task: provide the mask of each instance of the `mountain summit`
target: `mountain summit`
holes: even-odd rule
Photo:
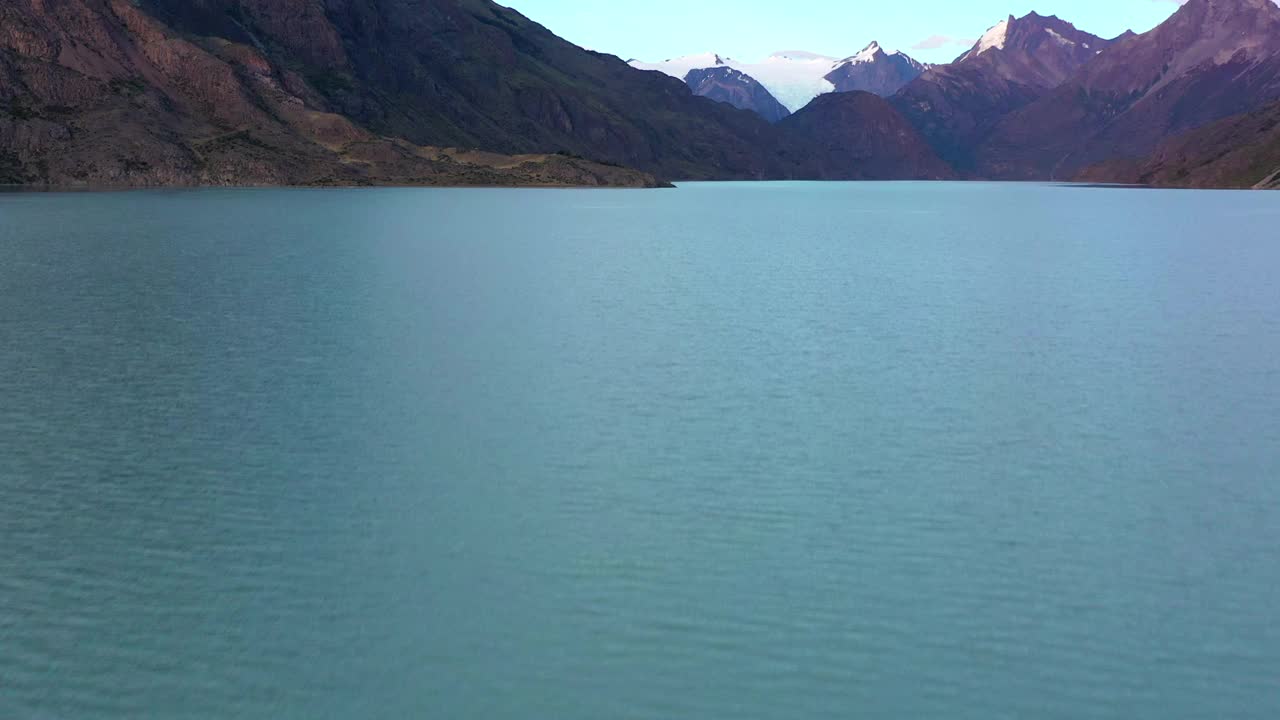
[[[633,60],[629,64],[639,69],[659,71],[682,80],[688,80],[691,71],[723,67],[730,67],[758,83],[791,112],[796,112],[820,95],[832,92],[866,91],[887,97],[921,74],[927,67],[901,52],[887,51],[874,41],[858,53],[842,60],[811,52],[794,50],[775,52],[763,61],[755,63],[743,62],[711,52],[675,58],[656,63]],[[700,81],[705,77],[700,74],[695,77]]]
[[[1246,113],[1280,97],[1280,8],[1270,0],[1190,0],[1163,23],[1147,33],[1128,37],[1112,46],[1051,93],[1006,118],[975,152],[983,157],[978,170],[986,175],[1014,178],[1055,177],[1067,179],[1086,166],[1110,159],[1144,157],[1166,138],[1235,114]]]
[[[864,91],[885,97],[892,95],[924,72],[926,66],[903,53],[895,51],[887,51],[876,42],[872,42],[857,54],[841,61],[825,77],[833,86],[836,92]]]
[[[805,51],[778,51],[761,62],[749,63],[711,53],[679,57],[658,63],[630,62],[633,67],[646,70],[656,70],[681,80],[686,79],[690,71],[721,66],[730,67],[746,75],[761,85],[792,113],[799,110],[820,94],[834,91],[834,85],[824,77],[838,64],[835,58]]]
[[[962,170],[972,171],[976,162],[972,151],[1005,116],[1035,101],[1059,85],[1111,45],[1110,41],[1080,30],[1070,23],[1055,17],[1031,13],[1021,18],[1009,17],[989,29],[975,45],[950,65],[935,66],[907,85],[891,101],[916,126],[939,154]]]
[[[956,65],[980,63],[993,70],[1005,79],[1032,87],[1055,87],[1064,81],[1106,47],[1110,42],[1095,35],[1078,30],[1074,25],[1055,16],[1043,16],[1033,12],[1021,18],[1010,16],[988,30],[973,47],[954,61]]]

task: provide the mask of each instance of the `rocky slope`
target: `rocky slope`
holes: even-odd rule
[[[356,126],[343,117],[310,107],[285,87],[285,81],[255,49],[241,45],[193,42],[178,36],[129,2],[96,0],[14,0],[0,8],[0,182],[55,185],[346,184],[389,182],[451,182],[472,177],[489,185],[520,181],[515,167],[485,169],[458,162],[436,150],[383,139]]]
[[[0,5],[0,165],[7,180],[34,183],[132,184],[528,183],[653,185],[650,174],[624,172],[613,164],[630,164],[671,177],[784,177],[794,166],[776,156],[777,135],[760,118],[691,94],[682,83],[631,69],[617,58],[586,52],[486,0],[10,0]],[[438,146],[455,146],[532,157],[472,164]]]
[[[1166,140],[1148,157],[1138,160],[1113,160],[1086,169],[1078,178],[1084,181],[1150,185],[1160,187],[1232,188],[1280,188],[1280,101],[1256,111],[1224,119]]]
[[[1005,116],[1035,101],[1063,82],[1108,46],[1111,42],[1082,31],[1056,17],[1033,13],[1021,18],[1010,17],[993,27],[967,52],[951,64],[933,67],[903,88],[891,101],[916,126],[941,156],[962,170],[972,173],[978,165],[974,150]]]
[[[525,17],[488,0],[202,0],[210,4],[238,5],[257,39],[285,60],[297,61],[321,103],[376,131],[424,144],[476,147],[507,153],[565,150],[589,158],[628,165],[674,178],[774,176],[786,170],[776,158],[769,126],[754,116],[690,94],[686,86],[654,74],[636,73],[616,57],[586,51],[565,41]],[[148,0],[154,7],[185,8],[190,0]],[[208,30],[208,25],[194,24],[193,31]]]
[[[893,95],[910,82],[920,76],[926,70],[926,66],[901,52],[884,50],[877,42],[873,42],[857,54],[839,62],[824,78],[832,83],[835,92],[865,91],[884,97]]]
[[[1147,33],[1126,38],[1104,52],[1055,90],[1007,117],[974,152],[980,158],[979,173],[995,178],[1072,178],[1085,167],[1105,161],[1146,158],[1163,140],[1222,118],[1256,109],[1280,96],[1280,8],[1270,0],[1188,0],[1169,20]]]
[[[754,112],[770,123],[775,123],[791,114],[767,89],[748,75],[727,66],[700,69],[691,69],[684,79],[686,83],[696,95],[729,104],[737,108]]]
[[[793,145],[824,159],[817,178],[834,180],[883,179],[902,180],[932,180],[953,179],[955,174],[951,167],[936,155],[922,136],[884,99],[871,93],[858,91],[822,95],[779,124]]]

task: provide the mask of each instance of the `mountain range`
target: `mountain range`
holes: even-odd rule
[[[741,108],[755,111],[767,119],[777,122],[772,105],[780,104],[787,109],[787,114],[800,110],[820,95],[835,92],[865,91],[884,96],[892,95],[924,71],[926,66],[900,52],[885,50],[875,41],[856,54],[840,59],[803,51],[780,51],[757,63],[745,63],[713,53],[689,55],[654,63],[631,60],[629,64],[637,69],[657,71],[687,82],[696,94],[714,98]],[[760,99],[706,93],[696,82],[690,82],[690,77],[702,77],[702,71],[728,67],[745,78],[742,82],[758,87],[768,98],[756,91]]]
[[[0,183],[55,185],[413,184],[661,185],[665,179],[1068,179],[1177,186],[1272,187],[1280,174],[1280,8],[1270,0],[1189,0],[1148,33],[1105,39],[1038,13],[1003,19],[951,64],[928,66],[874,43],[843,59],[792,50],[749,64],[711,53],[648,64],[581,49],[522,15],[488,0],[6,0],[0,7]]]

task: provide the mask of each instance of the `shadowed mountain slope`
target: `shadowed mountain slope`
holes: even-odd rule
[[[0,7],[0,184],[70,185],[443,184],[523,185],[657,185],[654,176],[562,155],[536,154],[513,157],[451,151],[380,136],[307,99],[315,93],[297,74],[272,64],[253,44],[182,36],[126,0],[12,0]]]
[[[1078,178],[1085,181],[1151,185],[1163,187],[1234,188],[1280,188],[1280,103],[1274,103],[1257,111],[1224,119],[1174,137],[1161,143],[1152,155],[1140,160],[1115,160],[1088,168]]]
[[[792,143],[823,159],[823,167],[816,177],[835,180],[852,179],[937,180],[955,178],[955,172],[934,153],[925,140],[905,118],[884,99],[871,93],[857,92],[824,94],[779,124]]]
[[[475,147],[506,153],[565,151],[598,160],[626,164],[674,178],[778,176],[790,170],[779,158],[768,125],[752,115],[692,95],[682,83],[651,73],[637,72],[616,57],[582,50],[514,11],[487,0],[196,0],[202,11],[192,11],[192,0],[144,0],[144,5],[188,33],[245,42],[262,49],[275,67],[292,69],[308,87],[309,100],[375,131],[421,144]]]

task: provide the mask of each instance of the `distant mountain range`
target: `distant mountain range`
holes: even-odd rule
[[[844,60],[793,50],[750,64],[711,54],[647,64],[580,49],[522,15],[488,0],[8,0],[0,4],[0,184],[89,185],[274,184],[593,184],[653,186],[665,179],[1076,179],[1175,186],[1269,187],[1280,184],[1280,8],[1270,0],[1187,0],[1165,23],[1146,33],[1102,39],[1053,16],[1007,17],[952,63],[930,67],[873,43]]]
[[[728,99],[702,92],[699,86],[689,80],[691,74],[708,69],[731,68],[762,88],[790,112],[798,111],[820,95],[835,92],[865,91],[884,96],[890,96],[922,73],[927,67],[904,54],[894,51],[886,51],[875,41],[859,52],[842,60],[804,51],[783,51],[775,53],[759,63],[745,63],[713,53],[685,56],[654,63],[633,60],[629,63],[637,69],[658,71],[689,83],[697,94],[728,102],[736,107],[761,112],[755,103],[740,97]],[[771,112],[760,114],[776,122]],[[771,111],[771,103],[764,102],[766,111]]]

